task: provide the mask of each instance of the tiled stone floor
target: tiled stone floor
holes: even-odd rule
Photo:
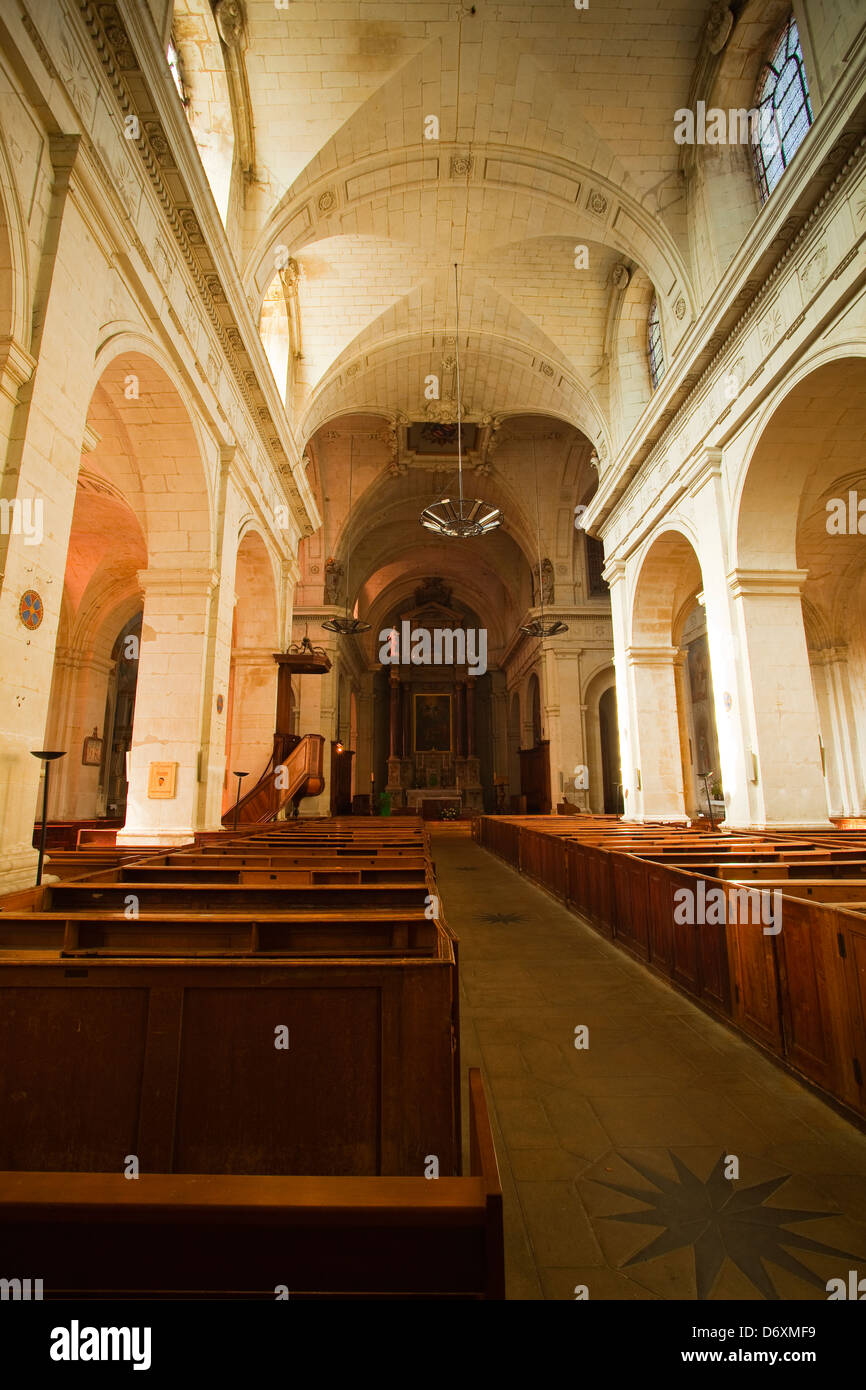
[[[482,1066],[504,1188],[507,1286],[509,1299],[574,1299],[576,1286],[585,1285],[591,1299],[827,1299],[826,1281],[856,1269],[866,1277],[866,1137],[805,1088],[503,863],[471,841],[433,834],[433,850],[445,914],[460,938],[462,1064]],[[719,1166],[728,1155],[739,1161],[739,1179],[731,1182]],[[580,1024],[589,1027],[589,1049],[575,1050],[573,1033]]]

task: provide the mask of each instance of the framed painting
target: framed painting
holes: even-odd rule
[[[416,752],[452,752],[451,694],[431,694],[415,693],[414,698],[414,748]]]

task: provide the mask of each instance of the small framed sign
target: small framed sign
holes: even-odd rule
[[[98,736],[96,727],[92,735],[84,739],[83,745],[82,764],[86,766],[101,766],[103,751],[103,739]]]
[[[148,799],[171,799],[175,797],[177,766],[177,762],[153,762],[149,764]]]

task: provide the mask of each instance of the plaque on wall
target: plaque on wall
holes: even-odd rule
[[[175,797],[177,766],[179,765],[175,762],[152,762],[149,766],[148,789],[148,799],[171,799]]]
[[[103,751],[103,740],[98,736],[96,727],[94,727],[93,734],[85,738],[83,743],[82,764],[86,766],[101,766]]]
[[[429,694],[417,693],[414,696],[414,747],[416,752],[450,752],[452,747],[451,732],[451,694]]]

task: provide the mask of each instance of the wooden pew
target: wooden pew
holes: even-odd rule
[[[290,1299],[344,1297],[504,1299],[505,1295],[501,1187],[480,1073],[470,1070],[470,1175],[466,1177],[263,1177],[144,1173],[133,1182],[116,1173],[0,1172],[0,1229],[7,1268],[42,1270],[44,1298],[274,1298],[277,1289],[287,1289]]]
[[[715,1013],[730,1020],[748,1036],[855,1113],[866,1116],[866,850],[863,832],[834,832],[808,836],[801,832],[709,833],[696,829],[617,825],[541,817],[481,817],[472,828],[476,839],[536,880],[603,932]],[[674,895],[682,888],[697,896],[700,881],[727,893],[782,893],[781,931],[766,932],[764,920],[723,918],[722,922],[677,920]]]
[[[436,952],[421,956],[239,959],[51,958],[3,953],[0,968],[0,1168],[120,1171],[126,1154],[137,1154],[144,1172],[175,1172],[405,1176],[423,1174],[427,1154],[437,1154],[442,1174],[459,1173],[459,1072],[456,949],[452,935],[438,927]],[[288,1050],[275,1047],[276,1028],[288,1028]]]

